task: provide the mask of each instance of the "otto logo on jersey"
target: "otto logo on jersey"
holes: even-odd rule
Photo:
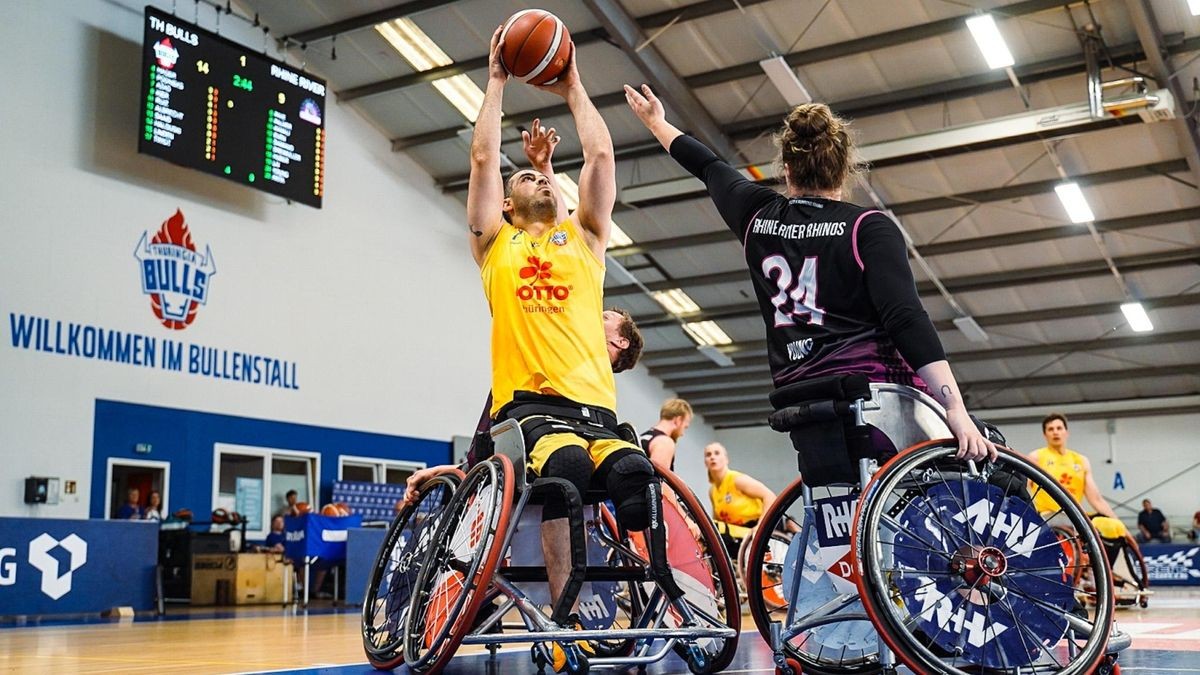
[[[165,327],[175,330],[183,330],[194,321],[200,305],[206,304],[211,277],[217,273],[211,250],[207,245],[203,256],[198,253],[182,213],[178,208],[175,214],[162,223],[160,229],[151,237],[148,231],[144,233],[135,250],[135,257],[140,264],[143,293],[150,296],[152,311]]]
[[[558,285],[551,283],[538,283],[544,281],[553,283],[554,275],[552,271],[553,263],[549,261],[543,261],[537,256],[530,256],[526,259],[530,266],[520,268],[520,279],[528,280],[527,285],[517,286],[516,295],[521,301],[540,300],[554,300],[563,301],[567,300],[570,294],[570,287]]]

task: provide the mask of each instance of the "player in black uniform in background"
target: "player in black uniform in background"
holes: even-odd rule
[[[862,372],[872,381],[898,383],[927,390],[946,408],[949,425],[959,444],[958,457],[967,459],[996,458],[996,447],[982,436],[969,416],[934,327],[918,298],[902,233],[884,213],[841,201],[844,186],[860,169],[847,123],[833,114],[825,104],[813,103],[797,106],[788,114],[776,138],[787,189],[784,195],[748,180],[704,145],[666,121],[663,106],[646,84],[639,91],[626,85],[626,99],[636,115],[678,163],[705,183],[717,210],[743,246],[767,332],[769,362],[775,387],[820,376]]]

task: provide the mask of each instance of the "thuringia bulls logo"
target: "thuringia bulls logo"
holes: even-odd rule
[[[176,213],[165,221],[151,239],[148,231],[144,233],[135,250],[135,258],[140,262],[143,293],[150,296],[152,311],[165,327],[175,330],[183,330],[194,321],[200,305],[206,304],[211,277],[217,273],[211,250],[207,245],[203,256],[198,253],[182,213],[178,208]]]
[[[553,284],[552,262],[542,260],[537,256],[528,256],[527,261],[530,265],[519,270],[520,279],[527,280],[527,285],[517,286],[516,295],[520,300],[527,301],[535,299],[540,300],[555,300],[564,301],[569,297],[570,287]],[[539,284],[540,281],[552,282],[544,284]]]

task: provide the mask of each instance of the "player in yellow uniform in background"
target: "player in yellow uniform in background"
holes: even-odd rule
[[[775,500],[776,495],[761,482],[743,473],[729,469],[729,458],[725,447],[719,443],[712,443],[704,448],[704,459],[710,485],[709,492],[715,523],[730,556],[736,560],[739,546],[742,540],[751,535],[762,516]]]
[[[1081,507],[1085,496],[1092,509],[1102,517],[1092,520],[1104,537],[1123,537],[1125,529],[1095,484],[1089,460],[1083,455],[1066,447],[1069,434],[1066,417],[1059,413],[1052,413],[1042,421],[1043,435],[1048,445],[1030,453],[1030,459],[1052,476]],[[1037,491],[1034,497],[1034,505],[1043,516],[1052,517],[1060,508],[1056,501],[1044,491]]]

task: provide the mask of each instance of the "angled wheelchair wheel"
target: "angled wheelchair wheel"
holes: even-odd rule
[[[668,489],[674,493],[679,509],[664,508],[664,520],[667,526],[668,561],[680,586],[685,592],[684,599],[697,614],[702,613],[739,633],[741,629],[741,611],[737,584],[730,559],[712,521],[695,495],[675,473],[658,469],[665,493]],[[697,642],[696,646],[701,652],[701,662],[697,662],[695,652],[688,655],[681,653],[693,673],[717,673],[727,669],[736,654],[738,637],[728,639],[708,638]],[[700,539],[694,538],[691,531],[700,531]]]
[[[502,554],[502,542],[512,508],[513,484],[513,467],[507,457],[496,455],[476,465],[466,476],[447,504],[416,579],[404,626],[403,655],[408,668],[417,673],[437,673],[447,664],[470,629],[475,616],[488,593],[488,588]]]
[[[822,548],[814,525],[810,525],[807,542],[801,527],[806,521],[803,478],[797,478],[780,495],[760,520],[759,526],[750,542],[743,579],[747,590],[747,605],[763,639],[771,643],[771,623],[782,623],[785,639],[782,645],[784,656],[804,672],[819,675],[848,675],[880,672],[875,628],[866,618],[847,561],[850,549],[847,528],[843,540],[829,541]],[[811,492],[815,504],[829,503],[847,514],[853,509],[853,495],[848,488],[814,488]],[[802,551],[805,570],[798,575]],[[789,612],[796,627],[788,627]],[[818,613],[824,614],[821,618],[806,619]],[[796,606],[791,607],[794,586]]]
[[[373,565],[364,602],[361,626],[364,650],[371,665],[380,670],[391,670],[404,662],[403,648],[404,620],[422,562],[433,540],[433,536],[451,496],[463,477],[463,472],[457,471],[436,477],[423,484],[416,502],[405,506],[390,525]]]
[[[1113,619],[1112,581],[1106,555],[1085,514],[1052,477],[1025,458],[1005,449],[994,463],[978,464],[955,459],[956,443],[951,439],[922,443],[897,455],[876,473],[864,491],[854,520],[854,557],[859,575],[857,582],[866,611],[897,658],[917,672],[956,675],[996,670],[1012,674],[1053,673],[1080,675],[1092,672],[1104,659]],[[1046,521],[1063,516],[1082,552],[1079,562],[1096,582],[1086,592],[1075,588],[1063,543]],[[1043,520],[1032,504],[1039,493],[1049,494],[1059,508]],[[1081,592],[1092,607],[1090,614],[1076,602]]]

